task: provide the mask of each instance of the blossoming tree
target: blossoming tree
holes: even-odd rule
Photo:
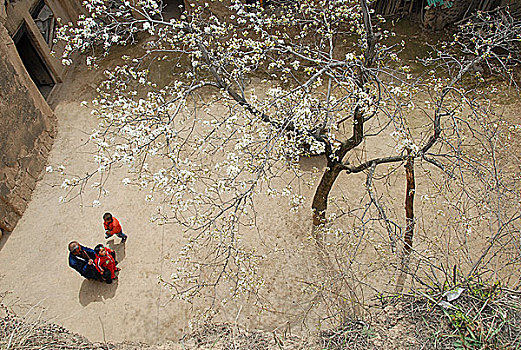
[[[185,252],[211,247],[205,261],[192,265],[176,277],[191,280],[192,286],[178,291],[192,296],[203,287],[216,286],[224,277],[236,280],[236,291],[254,289],[254,252],[240,250],[238,234],[241,227],[255,225],[255,197],[261,193],[270,196],[287,195],[296,207],[306,203],[296,184],[302,182],[315,187],[311,202],[313,235],[319,246],[330,221],[327,217],[330,192],[339,176],[362,173],[367,175],[368,206],[377,208],[370,220],[382,221],[392,243],[401,238],[399,219],[388,215],[374,191],[375,174],[379,166],[393,164],[395,169],[409,161],[410,172],[416,159],[453,178],[465,173],[463,169],[488,179],[494,177],[485,161],[475,162],[462,145],[471,138],[492,141],[497,135],[475,134],[478,128],[490,125],[485,121],[491,114],[481,106],[476,87],[483,88],[482,71],[511,75],[519,44],[519,27],[507,16],[480,18],[464,27],[450,44],[432,48],[431,55],[422,59],[426,67],[419,73],[412,73],[409,65],[398,60],[403,43],[395,41],[392,33],[377,26],[383,20],[373,15],[367,0],[306,0],[264,8],[232,0],[226,9],[215,12],[217,2],[193,2],[191,8],[178,19],[163,19],[160,3],[152,0],[114,2],[87,0],[88,13],[75,24],[61,27],[61,37],[69,41],[63,57],[66,65],[73,51],[87,52],[87,64],[96,66],[97,60],[114,45],[136,45],[126,52],[121,65],[105,72],[106,79],[99,88],[99,97],[91,103],[102,124],[90,139],[98,145],[98,172],[104,173],[115,163],[126,163],[136,178],[128,180],[162,193],[168,206],[162,213],[165,219],[177,222],[193,232]],[[311,176],[299,168],[299,158],[318,155],[325,159],[326,165]],[[410,216],[408,249],[412,246],[413,220]],[[156,79],[161,68],[168,67],[168,78]],[[83,179],[73,179],[70,183],[79,184]]]

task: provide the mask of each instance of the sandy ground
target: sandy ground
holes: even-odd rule
[[[0,301],[19,315],[50,320],[87,337],[92,341],[137,341],[151,344],[168,340],[176,341],[189,330],[190,321],[200,307],[171,298],[171,292],[159,283],[159,276],[168,277],[173,269],[172,261],[183,244],[185,238],[182,230],[172,225],[160,226],[150,220],[156,209],[156,204],[143,201],[146,194],[135,188],[123,185],[122,179],[126,177],[125,169],[112,169],[106,184],[109,194],[100,198],[101,206],[93,208],[92,203],[99,195],[90,186],[84,195],[65,203],[58,203],[64,192],[59,185],[64,178],[55,171],[44,173],[35,190],[30,204],[15,230],[0,240]],[[313,308],[320,300],[311,292],[310,283],[319,274],[328,274],[317,262],[309,237],[311,220],[309,209],[310,189],[302,192],[308,197],[304,211],[290,215],[285,200],[259,199],[257,227],[244,236],[245,243],[271,253],[260,265],[265,282],[262,291],[262,309],[253,305],[254,300],[238,299],[219,308],[218,320],[243,324],[251,329],[258,328],[283,331],[314,328],[313,322],[325,316]],[[79,102],[93,98],[100,73],[87,71],[83,68],[75,68],[55,96],[55,112],[59,120],[58,133],[49,161],[52,166],[65,165],[67,173],[81,176],[93,167],[91,149],[86,142],[90,133],[96,126],[96,121]],[[67,265],[67,243],[74,239],[90,248],[105,241],[101,215],[107,211],[112,212],[120,221],[129,238],[123,246],[117,237],[107,244],[117,252],[122,270],[118,282],[110,285],[85,280]],[[387,240],[386,233],[369,238],[353,235],[355,245],[360,250],[353,273],[358,274],[377,291],[384,292],[392,279],[391,261],[380,243]],[[356,208],[364,194],[364,176],[339,177],[332,196],[348,198]],[[403,174],[389,180],[386,190],[395,203],[387,203],[397,217],[402,217],[404,180]],[[416,239],[442,247],[446,238],[441,230],[433,236],[431,232],[419,230]],[[436,211],[418,201],[417,208],[422,217],[421,226],[431,228],[438,218],[427,213]],[[302,165],[303,170],[324,166],[320,159],[306,159]],[[417,198],[429,193],[418,170]],[[393,146],[390,141],[368,146],[373,152]],[[475,244],[481,245],[480,237],[476,237]],[[349,255],[349,251],[338,254]]]

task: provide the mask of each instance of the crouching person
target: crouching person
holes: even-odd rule
[[[102,280],[102,277],[94,265],[94,261],[96,257],[95,251],[87,247],[81,246],[77,241],[73,241],[68,244],[69,254],[69,266],[77,271],[82,276],[87,279],[94,280]]]

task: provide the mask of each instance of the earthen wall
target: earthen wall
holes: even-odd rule
[[[56,132],[57,121],[52,109],[26,70],[13,39],[22,26],[30,37],[36,51],[57,85],[61,82],[65,71],[56,57],[51,54],[52,50],[59,51],[59,46],[51,49],[41,34],[32,17],[31,12],[40,0],[19,0],[0,3],[0,234],[12,231],[23,214],[27,206],[37,182],[46,164]],[[55,17],[67,22],[76,19],[80,11],[79,2],[72,0],[45,0],[45,4],[50,8]]]

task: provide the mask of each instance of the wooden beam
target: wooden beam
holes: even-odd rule
[[[61,64],[56,58],[51,55],[50,49],[47,43],[44,39],[40,32],[31,15],[27,12],[24,16],[24,21],[26,25],[27,33],[31,38],[35,46],[35,48],[46,65],[56,83],[61,83],[63,74],[64,68]]]

